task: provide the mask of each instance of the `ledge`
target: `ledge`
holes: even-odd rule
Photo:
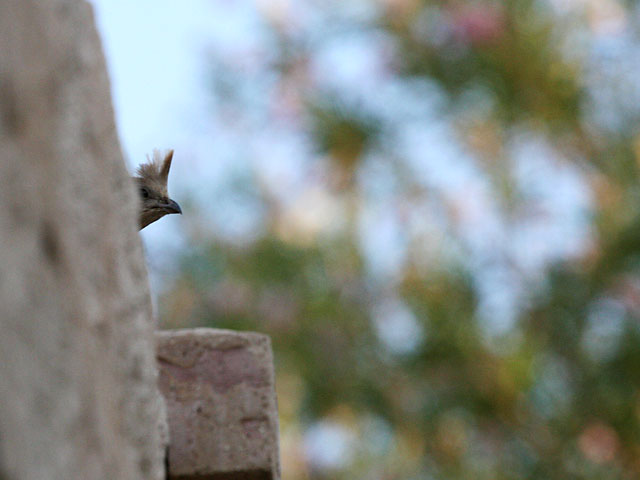
[[[169,430],[168,465],[168,479],[174,480],[239,479],[280,480],[277,407],[275,394],[273,363],[270,338],[262,334],[203,328],[161,331],[156,333],[159,386],[166,401]]]

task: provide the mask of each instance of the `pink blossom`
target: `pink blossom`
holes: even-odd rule
[[[483,2],[481,3],[466,4],[457,8],[451,13],[453,34],[456,39],[462,42],[476,46],[485,46],[496,42],[503,34],[505,30],[505,19],[503,10],[498,4]]]

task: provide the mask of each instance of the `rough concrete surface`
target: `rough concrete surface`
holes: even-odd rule
[[[279,479],[278,419],[274,383],[273,361],[269,336],[259,334],[200,328],[185,330],[162,331],[156,333],[158,362],[160,367],[160,388],[166,400],[170,435],[169,454],[169,479]]]
[[[0,331],[0,478],[16,480],[126,479],[162,479],[163,449],[157,427],[162,424],[163,404],[158,392],[148,282],[137,228],[135,192],[125,168],[116,133],[105,64],[90,5],[81,0],[2,0],[0,8]]]

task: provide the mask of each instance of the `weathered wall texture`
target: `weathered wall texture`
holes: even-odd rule
[[[148,283],[136,227],[134,191],[124,166],[115,129],[105,64],[90,7],[82,0],[1,0],[0,5],[0,478],[16,480],[54,479],[159,479],[162,475],[162,446],[156,428],[162,417],[162,404],[157,392]]]
[[[280,480],[278,433],[278,420],[270,339],[264,334],[204,328],[156,332],[158,361],[160,366],[160,388],[166,398],[171,441],[169,447],[169,479],[184,480],[212,478],[219,480]]]

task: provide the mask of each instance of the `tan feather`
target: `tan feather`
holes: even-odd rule
[[[171,165],[174,152],[173,148],[166,153],[162,166],[160,173],[160,174],[165,180],[165,182],[168,178],[169,172]]]
[[[152,158],[147,157],[148,162],[139,166],[137,170],[137,174],[140,178],[154,180],[163,179],[165,184],[167,182],[168,176],[172,161],[174,151],[172,148],[163,154],[160,150],[154,149]]]
[[[174,152],[174,150],[168,150],[164,153],[156,149],[146,163],[139,166],[137,170],[137,177],[133,178],[137,182],[139,189],[141,198],[141,202],[139,214],[139,226],[141,229],[149,224],[154,222],[165,215],[172,213],[182,213],[180,206],[174,201],[169,198],[167,186],[168,178]]]

